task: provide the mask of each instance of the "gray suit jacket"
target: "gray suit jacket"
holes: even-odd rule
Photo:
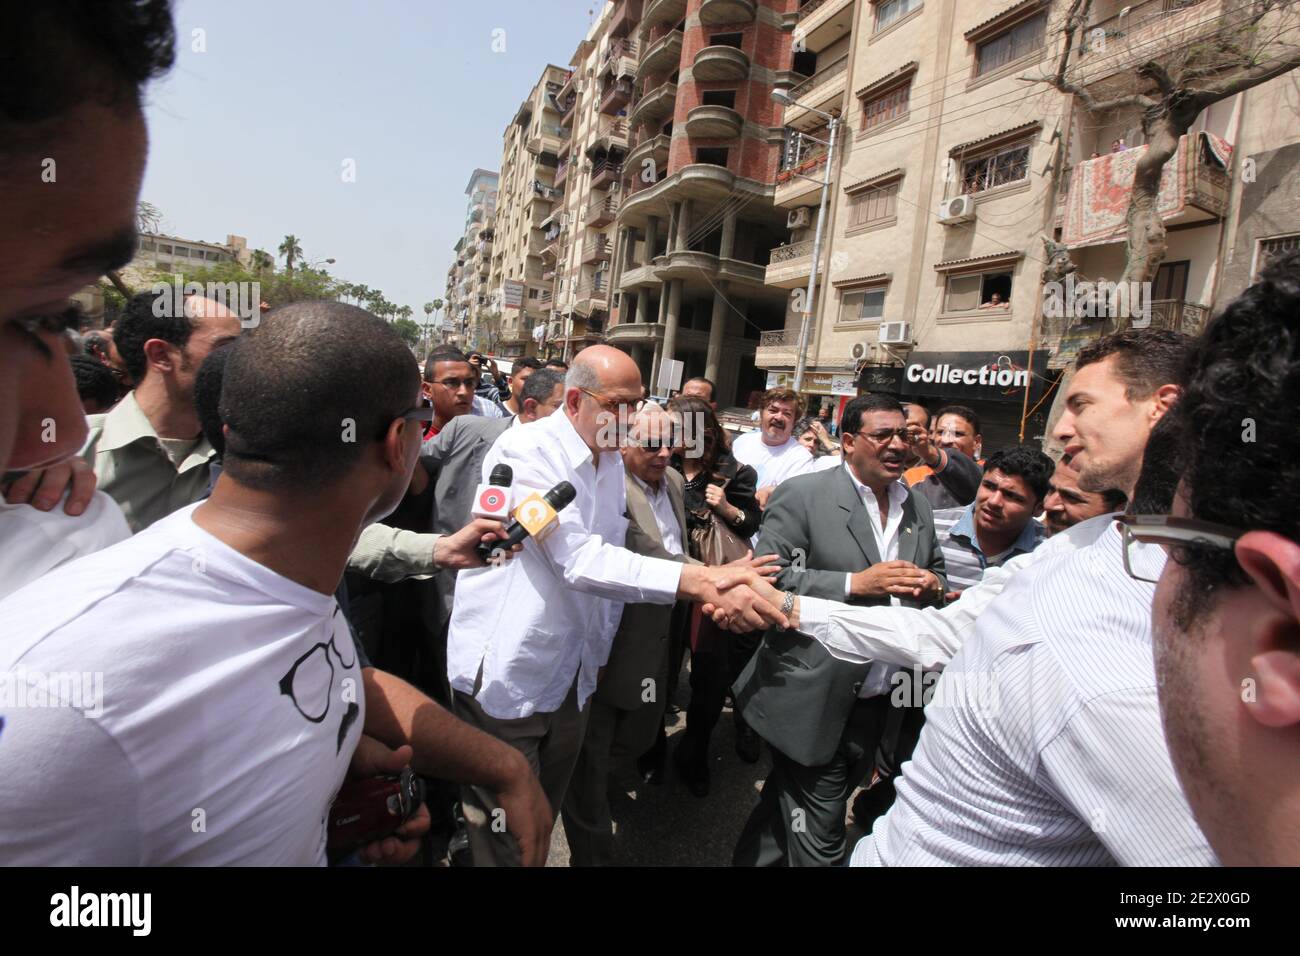
[[[470,521],[474,494],[482,478],[482,464],[487,452],[495,441],[513,422],[514,418],[489,418],[465,414],[455,418],[434,438],[424,444],[420,463],[429,471],[434,484],[432,531],[439,533],[455,533]],[[426,625],[438,634],[450,619],[456,578],[455,571],[442,571],[431,578],[422,603],[422,615]]]
[[[799,764],[816,767],[831,761],[870,665],[845,662],[830,655],[818,641],[797,632],[769,630],[732,689],[745,720],[771,745]],[[782,568],[777,587],[799,594],[845,602],[845,575],[881,562],[869,517],[845,466],[831,470],[793,478],[781,484],[768,501],[755,554],[778,554]],[[912,490],[903,506],[898,556],[938,575],[946,587],[944,564],[929,502]],[[847,600],[852,604],[886,604],[888,597]],[[797,549],[802,549],[802,572],[791,566]],[[905,598],[903,604],[919,607],[919,602]]]
[[[595,695],[603,703],[622,710],[632,710],[651,702],[661,708],[666,706],[669,654],[669,632],[673,605],[628,604],[625,608]],[[688,563],[697,563],[686,554],[670,555],[665,549],[652,508],[642,488],[629,473],[626,477],[626,497],[628,524],[625,547],[636,554]],[[688,544],[684,499],[684,478],[674,469],[668,468],[664,478],[677,520],[679,539],[684,549]],[[647,677],[655,681],[653,702],[644,701],[643,694]]]

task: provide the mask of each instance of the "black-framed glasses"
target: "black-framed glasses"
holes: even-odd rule
[[[582,387],[578,387],[580,391],[592,398],[602,410],[615,415],[620,406],[627,406],[633,411],[639,411],[645,406],[647,399],[641,398],[632,400],[618,399],[607,399],[598,393]]]
[[[913,444],[912,432],[908,427],[894,429],[878,429],[869,433],[859,431],[847,433],[860,437],[866,438],[877,444],[884,445],[889,443],[896,437],[906,444]]]
[[[296,660],[279,682],[280,692],[289,697],[297,710],[308,722],[321,723],[328,715],[333,695],[335,672],[331,651],[343,671],[352,670],[356,665],[355,646],[346,646],[346,654],[335,644],[336,630],[329,640],[318,642]],[[334,617],[339,617],[336,609]]]
[[[1142,554],[1138,545],[1157,545],[1166,548],[1192,546],[1231,551],[1244,532],[1236,528],[1199,519],[1162,515],[1142,515],[1126,514],[1119,517],[1123,542],[1123,559],[1126,572],[1135,579],[1149,583],[1157,583],[1164,562],[1153,562]]]
[[[682,435],[675,430],[670,436],[646,437],[634,439],[629,439],[629,443],[639,448],[656,453],[666,448],[671,449],[678,447],[682,442]]]
[[[432,384],[437,384],[454,391],[460,388],[467,388],[472,391],[477,389],[479,382],[479,376],[462,378],[450,378],[439,380],[435,380]]]

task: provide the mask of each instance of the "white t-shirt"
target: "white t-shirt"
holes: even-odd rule
[[[350,630],[334,599],[290,581],[225,545],[192,522],[195,505],[179,510],[131,539],[55,570],[0,603],[0,860],[12,865],[324,865],[327,811],[345,775],[364,722],[364,695]]]
[[[78,516],[69,516],[63,511],[63,500],[50,511],[41,511],[27,504],[8,504],[0,497],[0,600],[59,566],[127,539],[131,533],[120,508],[113,499],[103,492],[96,492],[84,512]]]
[[[778,485],[789,478],[838,466],[842,460],[836,456],[826,456],[818,460],[793,436],[780,446],[770,446],[763,441],[760,429],[740,435],[733,441],[731,449],[733,455],[740,463],[752,466],[758,474],[757,489]]]

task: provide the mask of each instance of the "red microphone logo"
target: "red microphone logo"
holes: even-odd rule
[[[499,514],[505,511],[507,500],[507,494],[503,489],[496,487],[488,487],[482,491],[479,497],[479,511],[491,514]]]

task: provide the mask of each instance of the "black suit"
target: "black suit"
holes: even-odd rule
[[[864,699],[857,697],[872,665],[845,662],[831,656],[819,642],[796,632],[769,631],[732,690],[745,720],[772,746],[774,769],[737,845],[734,862],[740,865],[829,865],[838,862],[847,849],[844,821],[848,796],[871,768],[888,724],[895,738],[900,730],[896,716],[891,719],[890,694]],[[778,487],[768,502],[756,554],[777,553],[783,567],[777,586],[803,595],[846,601],[846,572],[857,572],[882,561],[870,516],[846,467],[791,479]],[[946,589],[943,560],[928,501],[910,490],[903,501],[897,557],[936,574]],[[889,597],[849,598],[852,604],[888,604]],[[919,602],[904,598],[901,602],[916,607]]]

